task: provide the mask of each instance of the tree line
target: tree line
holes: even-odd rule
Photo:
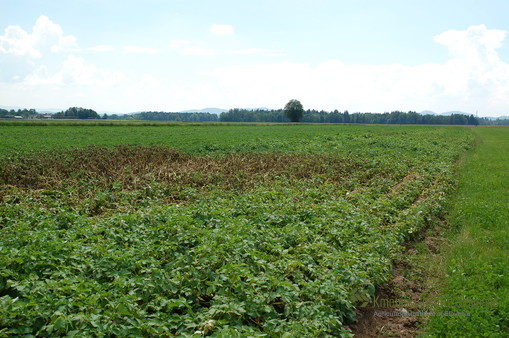
[[[192,113],[164,112],[148,111],[122,115],[114,114],[110,115],[104,114],[100,116],[95,110],[78,107],[72,107],[66,110],[53,114],[45,114],[39,113],[34,109],[22,109],[14,110],[0,109],[0,118],[12,118],[16,117],[29,118],[37,118],[50,117],[60,119],[108,119],[193,122],[251,122],[274,123],[287,123],[292,121],[291,106],[286,109],[269,110],[265,109],[247,109],[235,108],[217,115],[212,113],[204,113],[200,112]],[[348,123],[371,124],[427,124],[450,125],[509,125],[509,119],[504,118],[500,119],[479,118],[473,115],[456,114],[444,115],[420,114],[414,111],[405,112],[397,111],[382,113],[350,113],[346,110],[342,112],[337,110],[329,111],[309,109],[302,111],[302,115],[296,120],[307,123]]]
[[[0,109],[0,118],[31,118],[35,119],[38,118],[49,117],[59,119],[97,119],[101,118],[97,112],[93,110],[79,107],[72,107],[67,110],[52,114],[46,114],[37,112],[35,109],[23,109],[13,110],[15,109],[8,110],[4,109]]]
[[[95,111],[91,109],[89,109],[78,107],[72,107],[64,111],[53,114],[53,118],[62,119],[98,119],[100,118],[99,114]]]
[[[37,111],[34,109],[20,109],[16,110],[12,109],[9,110],[0,108],[0,118],[13,118],[17,116],[20,117],[27,118],[38,115]]]
[[[131,119],[138,120],[146,120],[171,121],[194,122],[215,122],[219,120],[219,118],[216,114],[208,113],[187,113],[165,112],[161,112],[149,111],[147,112],[143,112],[135,113],[130,115]]]
[[[461,114],[443,115],[426,115],[420,114],[414,111],[405,112],[397,111],[382,113],[350,113],[347,111],[342,112],[335,110],[331,112],[314,110],[309,109],[304,111],[300,121],[310,123],[349,123],[372,124],[432,124],[455,125],[469,125],[488,124],[489,120],[480,119],[472,115],[469,116]],[[284,109],[274,110],[251,110],[235,108],[220,114],[219,121],[224,122],[290,122],[291,120],[285,113]]]

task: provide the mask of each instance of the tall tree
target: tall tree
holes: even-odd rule
[[[286,104],[284,108],[284,112],[285,116],[289,118],[292,122],[298,122],[302,119],[304,112],[304,110],[302,105],[299,100],[293,99]]]

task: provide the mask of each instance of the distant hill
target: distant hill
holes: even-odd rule
[[[206,112],[215,114],[219,115],[223,112],[228,112],[229,110],[230,109],[225,109],[209,107],[209,108],[198,109],[194,109],[179,111],[179,113],[206,113]],[[272,109],[265,107],[257,107],[255,108],[238,108],[241,109],[251,111],[268,111]]]
[[[428,110],[424,111],[423,111],[418,114],[425,115],[437,115],[435,112]]]
[[[268,111],[272,109],[265,107],[258,107],[256,108],[241,108],[243,109],[253,111]]]
[[[434,112],[429,110],[426,110],[419,113],[422,115],[432,115],[449,116],[455,114],[470,115],[470,114],[465,112],[459,111],[451,111],[439,113]]]
[[[38,113],[44,113],[42,114],[49,113],[54,113],[62,111],[64,109],[50,108],[35,108]],[[10,106],[6,106],[0,105],[0,109],[15,110],[17,110],[30,109],[34,107],[28,107]]]
[[[120,113],[111,111],[98,111],[97,113],[101,115],[101,116],[105,114],[109,115],[113,115],[113,114],[121,116],[126,115],[128,114],[124,113]]]
[[[195,109],[180,111],[180,113],[210,113],[219,115],[220,113],[229,111],[227,110],[229,109],[224,109],[218,108],[208,107],[210,108],[196,109]]]
[[[470,114],[465,112],[459,111],[448,111],[450,112],[445,112],[438,115],[450,116],[449,115],[457,114],[466,115],[470,115]]]
[[[494,117],[489,116],[484,118],[488,118],[486,119],[494,121],[499,120],[509,120],[509,116],[503,116],[495,117]]]

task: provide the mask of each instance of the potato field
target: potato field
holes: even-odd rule
[[[0,125],[0,336],[30,335],[35,336],[266,336],[309,337],[322,335],[349,336],[348,325],[354,322],[356,305],[351,292],[366,289],[366,296],[373,297],[376,289],[390,279],[393,260],[401,254],[403,244],[441,219],[448,194],[454,187],[454,165],[459,156],[473,145],[474,136],[468,129],[459,127],[299,125],[187,125],[183,124],[125,125],[50,125]]]

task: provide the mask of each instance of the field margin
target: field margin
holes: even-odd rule
[[[476,127],[471,130],[476,136],[477,146],[458,161],[458,184],[457,189],[450,199],[450,212],[446,219],[449,226],[444,235],[446,245],[438,255],[428,255],[427,271],[430,294],[439,294],[436,301],[442,305],[435,311],[439,313],[450,313],[450,316],[431,316],[422,331],[423,336],[435,337],[442,336],[489,337],[507,336],[509,332],[509,277],[507,273],[509,269],[509,193],[509,152],[509,128]],[[466,315],[452,315],[462,313]]]

